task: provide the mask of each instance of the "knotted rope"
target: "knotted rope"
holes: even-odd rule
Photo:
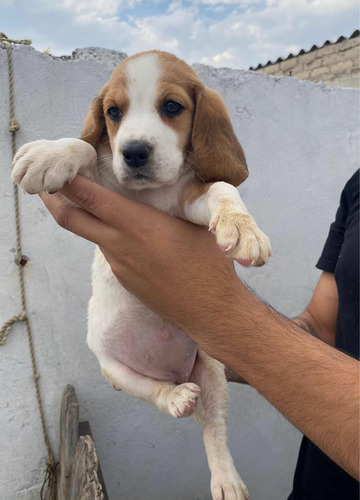
[[[20,313],[9,319],[2,327],[0,331],[0,345],[4,345],[7,339],[13,324],[17,322],[22,321],[26,323],[34,381],[44,440],[47,449],[48,457],[48,461],[45,482],[51,500],[55,500],[56,496],[56,489],[55,472],[56,464],[48,436],[47,431],[39,384],[39,380],[40,376],[37,369],[36,359],[34,350],[33,339],[29,318],[27,312],[24,273],[24,267],[29,259],[22,254],[21,243],[21,230],[18,191],[18,187],[14,183],[14,202],[15,214],[16,236],[16,263],[18,267],[21,296],[22,309]],[[0,43],[4,44],[7,51],[9,83],[10,117],[9,128],[11,134],[12,144],[12,157],[14,157],[16,152],[16,133],[20,126],[19,122],[15,119],[14,93],[14,81],[11,43],[30,45],[31,40],[13,40],[8,38],[4,33],[0,33]],[[41,498],[45,498],[46,493],[43,495],[45,483],[41,493]]]

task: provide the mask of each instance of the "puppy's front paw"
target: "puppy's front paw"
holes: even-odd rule
[[[217,243],[222,251],[244,266],[260,266],[264,265],[272,254],[269,239],[258,227],[252,216],[239,209],[235,204],[227,200],[220,202],[220,207],[210,222],[209,229],[215,233]]]
[[[200,396],[201,390],[199,386],[193,383],[185,383],[180,385],[173,388],[169,394],[167,403],[170,414],[178,418],[186,417],[191,415],[195,409],[197,404],[198,397]]]
[[[225,470],[219,470],[218,473],[212,475],[211,482],[211,491],[213,500],[249,500],[249,495],[247,487],[238,474],[234,466],[229,467]]]
[[[96,152],[94,148],[85,142],[78,139],[61,139],[55,141],[41,140],[28,143],[21,147],[16,154],[13,161],[12,179],[14,183],[18,184],[22,187],[24,191],[30,194],[36,194],[44,191],[52,193],[61,189],[66,182],[71,182],[81,169],[83,175],[92,178],[91,169],[96,166]]]

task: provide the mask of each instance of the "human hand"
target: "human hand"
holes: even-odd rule
[[[241,283],[236,274],[232,261],[224,256],[217,246],[214,238],[207,229],[177,219],[157,210],[126,198],[78,175],[71,185],[66,184],[60,192],[52,195],[42,193],[41,198],[60,226],[99,245],[114,274],[122,285],[155,312],[183,329],[211,355],[216,356],[218,342],[221,342],[221,329],[226,336],[226,318],[231,314],[231,305],[238,306],[238,299],[236,293]]]

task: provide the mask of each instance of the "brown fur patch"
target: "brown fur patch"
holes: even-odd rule
[[[98,97],[94,99],[91,105],[87,115],[84,122],[81,135],[81,139],[90,144],[96,149],[102,136],[107,133],[103,111],[103,98],[107,91],[108,87],[108,83],[103,86]]]
[[[196,170],[200,177],[207,182],[213,182],[221,180],[237,186],[245,180],[248,176],[248,172],[244,152],[234,132],[225,104],[219,95],[213,90],[202,86],[195,91],[196,99],[196,110],[194,120],[192,136],[192,143],[194,151],[196,155]]]

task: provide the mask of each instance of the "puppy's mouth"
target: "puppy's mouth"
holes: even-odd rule
[[[134,174],[129,174],[126,179],[127,180],[146,181],[151,182],[155,182],[155,179],[152,178],[145,174],[141,173],[132,173]]]
[[[141,172],[127,172],[123,177],[123,183],[125,184],[129,184],[133,186],[139,185],[139,187],[144,185],[153,184],[157,182],[157,180],[153,177],[145,173]]]
[[[127,172],[123,175],[121,184],[130,189],[141,189],[153,187],[157,187],[159,181],[152,176],[142,172]]]

